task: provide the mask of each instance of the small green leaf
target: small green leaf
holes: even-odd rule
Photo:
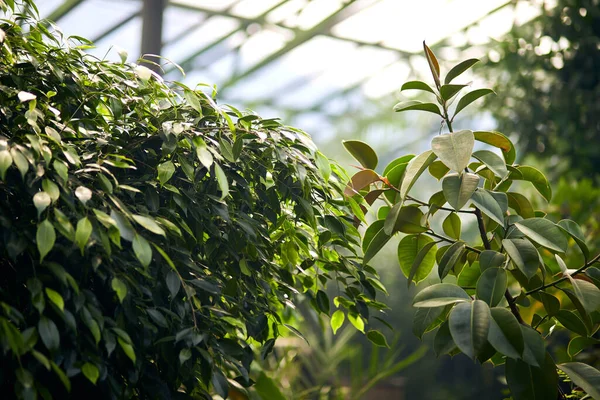
[[[478,298],[486,302],[491,307],[498,305],[503,298],[507,287],[508,281],[506,271],[502,268],[487,268],[481,275],[477,283],[476,290],[477,299]]]
[[[443,220],[442,226],[444,233],[451,238],[456,239],[456,240],[460,239],[461,233],[461,220],[457,213],[449,213],[447,217]]]
[[[40,262],[42,262],[45,257],[53,247],[55,242],[56,236],[54,228],[52,224],[46,219],[38,225],[36,236],[36,241],[38,250],[40,254]]]
[[[44,316],[41,316],[38,325],[38,332],[42,341],[48,350],[53,351],[58,349],[60,345],[60,335],[56,325],[53,321],[48,318]]]
[[[526,219],[535,217],[534,210],[530,202],[526,197],[519,193],[513,192],[507,192],[508,205],[515,210],[517,214]]]
[[[428,169],[429,173],[438,180],[440,180],[448,173],[450,169],[442,162],[438,160],[437,160],[432,163],[431,164]]]
[[[82,367],[81,370],[84,376],[91,382],[95,385],[96,384],[100,374],[98,368],[93,364],[89,363],[85,363]]]
[[[566,252],[568,245],[567,239],[559,228],[554,223],[547,219],[541,218],[530,218],[515,223],[515,225],[525,236],[544,247],[554,251],[562,253]]]
[[[179,356],[179,361],[180,365],[183,365],[186,361],[190,359],[192,355],[191,349],[187,348],[184,348],[180,351]]]
[[[444,81],[445,85],[446,84],[450,83],[453,79],[457,77],[473,66],[476,63],[480,61],[477,59],[469,59],[460,63],[454,67],[448,72]]]
[[[400,102],[395,105],[393,109],[395,112],[412,111],[425,111],[433,113],[437,115],[442,116],[439,108],[436,104],[432,103],[426,103],[419,101],[415,100],[406,101]]]
[[[163,228],[158,225],[156,221],[152,218],[147,216],[137,215],[132,215],[133,220],[146,229],[151,232],[156,234],[161,235],[166,237],[166,234]]]
[[[215,173],[219,187],[221,191],[221,200],[225,198],[229,195],[229,184],[226,176],[223,170],[219,164],[215,163],[214,162]]]
[[[446,250],[438,263],[438,275],[442,281],[455,266],[458,262],[462,255],[466,247],[465,242],[458,241],[453,244]]]
[[[467,302],[456,305],[450,314],[449,319],[449,326],[452,337],[457,346],[464,354],[473,359],[479,355],[486,345],[489,330],[491,315],[490,310],[487,304],[479,299],[472,302]]]
[[[426,308],[417,308],[414,316],[413,325],[413,334],[421,340],[423,335],[438,326],[434,322],[438,321],[441,325],[442,322],[440,317],[444,311],[445,307],[430,307]]]
[[[413,298],[413,307],[438,307],[460,302],[470,301],[471,299],[469,295],[461,288],[453,284],[442,283],[429,286],[421,291]]]
[[[592,346],[598,345],[600,342],[599,340],[592,338],[578,336],[571,339],[568,345],[567,350],[568,355],[572,358],[574,357],[584,350]]]
[[[55,183],[48,179],[44,179],[42,182],[42,187],[44,192],[48,193],[52,201],[52,202],[56,202],[58,200],[60,196],[60,192],[59,188]]]
[[[52,369],[68,392],[70,392],[71,388],[71,384],[69,379],[65,373],[55,362],[51,361],[50,360],[50,364],[52,368]]]
[[[318,150],[315,154],[315,160],[317,167],[319,170],[323,178],[326,182],[330,180],[329,179],[331,175],[332,170],[331,169],[331,164],[329,160],[324,154],[319,151]]]
[[[501,253],[491,250],[485,250],[480,253],[479,258],[479,265],[482,272],[489,268],[493,268],[502,266],[506,259],[505,255]]]
[[[588,331],[584,323],[578,315],[572,311],[563,309],[558,311],[554,317],[567,329],[571,331],[584,337],[589,336]]]
[[[23,179],[28,171],[29,167],[29,163],[26,157],[22,153],[22,152],[15,148],[11,148],[10,152],[14,163],[17,167]],[[61,161],[55,160],[53,164],[55,168],[61,177],[63,176],[62,171],[57,170],[57,164],[64,167],[64,176],[68,176],[68,171],[66,166]],[[66,182],[66,178],[62,178],[65,180]]]
[[[465,173],[461,174],[453,173],[445,176],[442,181],[442,187],[444,195],[449,204],[456,210],[461,210],[472,197],[476,190],[480,179],[478,175],[470,173]]]
[[[410,82],[405,82],[402,86],[400,90],[402,91],[407,90],[417,90],[426,91],[435,94],[434,90],[428,85],[424,82],[420,81],[408,81]]]
[[[580,362],[572,362],[560,364],[557,367],[567,374],[574,384],[580,387],[590,396],[595,399],[600,399],[600,372],[593,367]]]
[[[540,264],[538,251],[530,241],[526,239],[505,239],[501,241],[506,252],[516,266],[527,278],[529,280],[536,274]]]
[[[374,170],[378,163],[378,159],[377,155],[373,149],[367,144],[361,141],[355,140],[348,140],[342,142],[347,151],[365,168]]]
[[[474,136],[472,131],[468,130],[463,130],[456,132],[436,136],[432,139],[431,144],[432,150],[436,155],[447,167],[456,172],[462,173],[469,163],[472,153],[474,145]]]
[[[158,179],[161,185],[163,185],[169,181],[173,175],[175,171],[175,167],[172,161],[167,161],[163,163],[158,165]]]
[[[389,348],[389,346],[385,337],[382,333],[376,330],[369,330],[366,335],[368,340],[370,341],[377,346]]]
[[[453,120],[457,114],[470,104],[480,98],[484,96],[489,94],[494,93],[494,91],[486,88],[487,89],[480,89],[474,90],[468,93],[461,98],[458,103],[454,113]]]
[[[118,278],[114,277],[111,282],[111,286],[114,291],[116,292],[117,296],[119,299],[120,303],[123,303],[123,301],[127,295],[128,291],[126,284]]]
[[[254,388],[259,395],[261,399],[278,400],[286,400],[286,398],[281,392],[273,380],[268,377],[264,372],[260,372],[259,376],[255,383]]]
[[[422,221],[424,217],[423,212],[416,206],[408,206],[402,207],[402,203],[397,203],[390,211],[385,220],[384,227],[385,234],[391,235],[397,232],[410,233],[421,233],[427,231],[427,227],[423,225]]]
[[[463,84],[445,84],[441,86],[440,91],[441,98],[447,101],[449,100],[462,90],[464,88],[468,86],[469,85]]]
[[[136,355],[133,346],[129,343],[127,342],[119,336],[117,339],[119,345],[127,357],[134,363],[136,362]]]
[[[52,289],[48,288],[45,288],[46,295],[48,296],[49,300],[53,303],[62,311],[64,311],[64,300],[62,296],[57,292]]]
[[[76,228],[75,237],[75,241],[80,249],[82,255],[84,254],[84,250],[87,243],[90,237],[93,228],[91,223],[86,216],[78,221]]]
[[[345,315],[344,311],[340,310],[336,310],[333,314],[331,318],[330,324],[334,334],[336,334],[338,330],[343,324],[345,319]]]
[[[169,291],[171,295],[171,298],[174,298],[176,296],[180,289],[181,283],[180,279],[178,275],[175,271],[169,271],[166,276],[166,284]]]
[[[442,355],[451,353],[456,349],[456,345],[453,340],[450,332],[449,325],[448,321],[444,321],[441,325],[435,336],[434,341],[434,351],[438,357]]]
[[[431,49],[426,45],[425,41],[423,41],[423,46],[425,54],[427,60],[433,77],[437,87],[440,88],[440,70],[439,63],[436,57]]]
[[[152,251],[151,247],[146,239],[139,234],[135,233],[132,244],[133,249],[136,257],[144,267],[148,267],[152,259]]]
[[[504,179],[508,174],[508,170],[506,166],[505,162],[501,157],[494,153],[490,151],[484,150],[480,150],[473,153],[473,157],[474,157],[483,163],[493,172],[499,177]]]
[[[572,237],[580,248],[587,260],[590,254],[588,247],[586,243],[585,237],[581,228],[576,222],[567,219],[563,219],[557,223],[557,226]]]
[[[355,313],[351,312],[349,313],[348,314],[348,319],[353,326],[358,330],[363,333],[364,333],[364,322],[361,316]]]
[[[330,303],[329,298],[325,292],[321,290],[318,290],[316,294],[316,300],[319,310],[328,315],[329,315],[330,311]]]

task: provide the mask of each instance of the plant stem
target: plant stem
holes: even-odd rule
[[[445,207],[443,207],[437,206],[439,210],[441,210],[451,212],[463,213],[470,214],[474,214],[475,212],[476,211],[468,210],[457,210]],[[427,206],[432,207],[432,204],[430,204],[421,200],[414,198],[410,196],[407,196],[406,199],[412,201],[413,201],[424,206]]]
[[[445,99],[444,101],[442,101],[443,114],[443,118],[447,125],[449,130],[449,132],[453,133],[452,122],[450,118],[449,119],[448,112],[446,103]]]
[[[428,231],[424,233],[426,234],[435,237],[447,242],[452,243],[456,243],[457,241],[440,235],[431,230]],[[465,248],[470,251],[477,253],[481,253],[481,250],[466,245]]]
[[[573,276],[585,271],[588,268],[600,260],[600,253],[593,258],[587,262],[574,272],[568,276],[565,276],[557,280],[539,287],[535,289],[529,291],[524,294],[526,295],[530,295],[538,292],[547,288],[555,286],[560,283],[568,279]]]
[[[481,238],[483,242],[485,250],[491,250],[491,245],[487,236],[481,212],[478,208],[475,208],[475,214],[477,217],[478,226]],[[507,289],[504,294],[509,306],[511,311],[518,321],[521,324],[525,325],[518,308],[513,297]]]

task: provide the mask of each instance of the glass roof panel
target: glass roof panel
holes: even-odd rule
[[[283,2],[282,0],[241,0],[231,8],[231,13],[242,17],[251,19],[258,17],[273,7]]]

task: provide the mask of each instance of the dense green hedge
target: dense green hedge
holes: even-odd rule
[[[370,307],[381,309],[384,305],[375,301],[375,288],[382,289],[374,270],[353,260],[358,234],[343,200],[341,171],[318,151],[305,133],[253,114],[216,105],[215,98],[176,82],[166,83],[143,66],[125,62],[116,64],[92,58],[84,52],[90,43],[81,38],[65,38],[48,23],[43,24],[14,10],[12,4],[3,5],[7,18],[0,22],[0,241],[0,391],[29,399],[42,398],[210,398],[209,392],[227,397],[230,386],[241,392],[253,383],[250,364],[257,353],[267,354],[280,334],[297,333],[289,320],[297,293],[304,292],[318,312],[329,313],[333,307],[324,287],[329,281],[336,280],[336,325],[346,316],[361,331],[368,321]],[[380,344],[386,343],[380,333],[372,330],[368,337]],[[354,212],[362,215],[359,206],[353,202]]]

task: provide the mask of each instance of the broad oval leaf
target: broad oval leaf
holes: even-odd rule
[[[418,283],[426,278],[432,270],[435,263],[435,254],[437,250],[436,244],[432,238],[424,235],[406,235],[400,242],[397,250],[400,267],[404,276],[408,278],[408,286],[414,279],[414,283]]]
[[[391,346],[389,346],[385,337],[382,333],[376,330],[369,330],[366,335],[368,340],[370,341],[377,346],[389,348]]]
[[[477,283],[476,290],[477,298],[486,302],[491,307],[498,305],[503,298],[507,287],[508,281],[506,271],[502,268],[487,268],[481,275]]]
[[[533,167],[529,166],[518,166],[517,169],[521,175],[515,175],[513,179],[513,174],[511,174],[511,179],[516,180],[522,180],[530,182],[545,199],[550,202],[552,195],[552,190],[550,185],[547,179],[542,172]]]
[[[460,302],[470,301],[471,299],[467,293],[463,289],[456,285],[447,283],[440,283],[429,286],[418,293],[413,300],[413,307],[437,307]]]
[[[456,172],[461,173],[468,166],[472,153],[474,145],[474,136],[472,131],[468,130],[459,131],[447,134],[435,136],[432,140],[431,145],[432,150],[436,155],[447,167]]]
[[[434,324],[435,321],[438,321],[440,325],[442,323],[441,318],[439,318],[445,309],[445,307],[429,307],[427,308],[417,308],[414,316],[413,323],[413,334],[420,339],[422,338],[423,334],[435,328],[437,324]]]
[[[57,327],[55,323],[50,319],[45,316],[41,316],[38,323],[38,332],[42,341],[48,350],[53,351],[58,349],[60,345],[60,335]]]
[[[445,84],[441,86],[440,91],[441,98],[447,101],[449,100],[464,88],[468,86],[467,84]]]
[[[490,328],[488,336],[488,341],[496,350],[505,355],[512,358],[520,358],[524,350],[524,341],[522,331],[519,323],[514,315],[508,309],[495,307],[491,309],[491,318]]]
[[[600,372],[591,366],[580,362],[571,362],[560,364],[557,367],[567,374],[572,381],[594,399],[600,399]]]
[[[420,210],[418,206],[406,206],[402,207],[402,203],[397,203],[390,211],[385,220],[384,227],[385,234],[391,235],[397,232],[410,233],[421,233],[426,231],[429,229],[421,223],[425,214]]]
[[[449,319],[449,326],[452,337],[458,348],[471,359],[477,357],[484,348],[487,342],[491,316],[489,307],[486,303],[480,300],[469,302],[456,305],[450,314]]]
[[[587,337],[589,334],[584,322],[575,312],[568,310],[563,309],[558,311],[554,317],[567,329],[572,332],[584,337]]]
[[[373,149],[367,144],[361,141],[355,140],[349,140],[341,142],[346,149],[364,168],[371,169],[375,169],[378,163],[378,159],[377,155]]]
[[[95,365],[88,362],[86,362],[81,368],[81,370],[84,376],[91,382],[95,385],[100,375],[99,369]]]
[[[359,191],[380,180],[380,176],[374,171],[370,169],[367,169],[360,171],[353,175],[350,181],[347,185],[344,191],[345,195],[350,197],[356,195]]]
[[[470,173],[464,173],[460,175],[455,173],[444,176],[442,183],[443,193],[448,203],[456,210],[461,210],[472,197],[476,190],[480,179],[478,175]]]
[[[339,328],[342,326],[345,319],[345,315],[344,311],[340,310],[336,310],[332,315],[330,323],[333,333],[336,334]]]
[[[507,192],[508,205],[516,211],[516,213],[525,219],[535,217],[534,210],[528,198],[523,195],[519,193],[513,192]]]
[[[456,345],[453,340],[450,330],[448,321],[444,321],[440,326],[435,336],[434,341],[434,351],[437,357],[442,355],[451,353],[456,349]]]
[[[456,239],[456,240],[460,239],[461,233],[461,220],[457,213],[452,212],[448,214],[448,215],[444,220],[442,224],[442,228],[445,234],[451,238]]]
[[[82,255],[83,255],[85,247],[91,235],[93,227],[91,223],[86,216],[78,221],[76,228],[75,237],[75,241],[80,249]]]
[[[168,182],[171,178],[175,171],[175,167],[172,161],[167,161],[157,166],[159,167],[158,168],[158,178],[159,182],[163,185]]]
[[[490,250],[485,250],[480,253],[479,258],[479,265],[482,272],[489,268],[493,268],[502,266],[506,259],[505,255],[496,251]]]
[[[438,160],[436,160],[429,166],[428,170],[430,174],[438,180],[440,180],[448,173],[450,169],[442,162]]]
[[[133,239],[132,246],[136,257],[144,267],[148,267],[152,259],[152,251],[151,247],[146,239],[139,234],[135,233]]]
[[[588,247],[586,243],[585,237],[581,228],[576,222],[567,219],[563,219],[557,223],[558,227],[571,236],[580,248],[587,260],[590,254]]]
[[[383,174],[384,176],[388,176],[389,172],[396,167],[401,164],[406,164],[412,159],[416,156],[412,154],[408,154],[395,159],[395,160],[391,161],[385,168]]]
[[[159,226],[153,218],[147,216],[137,215],[132,215],[133,220],[146,229],[151,232],[159,235],[166,236],[166,234],[163,228]]]
[[[584,309],[589,313],[590,313],[600,310],[600,289],[593,284],[582,279],[578,279],[576,277],[570,279],[575,294],[580,301]]]
[[[567,239],[559,228],[554,223],[547,219],[543,218],[530,218],[515,223],[515,226],[526,236],[533,241],[548,249],[562,253],[566,252],[568,245]]]
[[[533,244],[528,239],[505,239],[501,241],[506,252],[512,261],[517,267],[527,278],[529,281],[537,273],[540,263],[539,253]]]
[[[528,326],[520,325],[523,336],[524,342],[523,361],[531,365],[538,367],[544,365],[545,353],[546,355],[545,345],[544,341],[540,334],[535,330]]]

